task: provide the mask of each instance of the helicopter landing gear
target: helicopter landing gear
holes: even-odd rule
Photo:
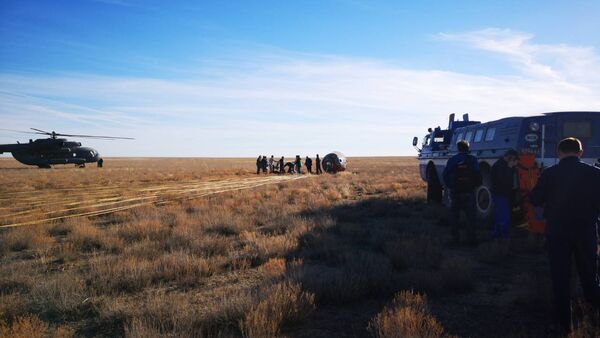
[[[51,166],[49,165],[38,165],[38,168],[43,169],[51,169]]]

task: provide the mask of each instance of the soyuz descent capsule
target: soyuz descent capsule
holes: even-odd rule
[[[346,170],[347,161],[345,156],[340,152],[333,152],[328,154],[323,158],[322,162],[323,170],[328,173],[332,173],[332,174]]]

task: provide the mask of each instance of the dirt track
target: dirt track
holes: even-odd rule
[[[307,176],[269,176],[265,177],[237,178],[223,180],[171,182],[166,184],[147,184],[134,187],[106,186],[90,186],[73,188],[20,191],[4,193],[0,200],[0,228],[15,227],[42,223],[69,218],[87,216],[96,216],[134,208],[144,205],[153,204],[162,204],[178,200],[191,199],[224,192],[255,188],[260,186],[300,179]]]

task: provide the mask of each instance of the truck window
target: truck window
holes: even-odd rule
[[[423,140],[423,147],[431,145],[430,144],[430,139],[431,141],[430,135],[426,135],[424,139]]]
[[[459,133],[456,139],[456,142],[463,140],[463,132]]]
[[[472,140],[473,133],[472,131],[468,131],[465,136],[465,140],[470,143]]]
[[[483,137],[484,131],[484,129],[480,129],[476,131],[474,139],[474,142],[481,142]]]
[[[485,141],[492,141],[494,139],[495,133],[496,128],[488,128],[485,138]]]
[[[563,137],[589,138],[592,136],[592,130],[591,121],[585,121],[581,122],[565,122],[563,126]]]

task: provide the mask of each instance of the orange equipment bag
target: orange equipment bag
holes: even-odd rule
[[[544,233],[545,223],[542,221],[537,219],[534,206],[529,201],[528,196],[530,192],[535,186],[540,174],[540,170],[535,161],[535,154],[519,154],[519,162],[517,166],[517,170],[519,182],[519,191],[522,197],[523,205],[522,205],[529,228],[531,232],[540,234]]]

